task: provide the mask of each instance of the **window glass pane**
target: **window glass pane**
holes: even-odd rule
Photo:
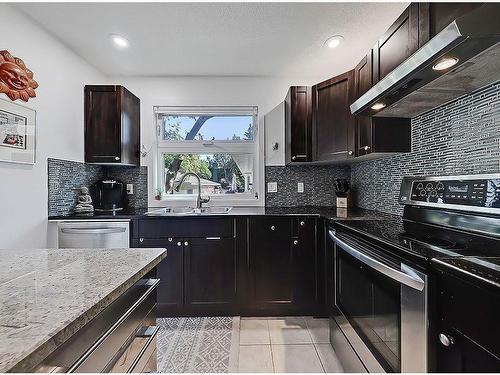
[[[251,154],[242,154],[214,153],[212,154],[163,154],[165,177],[165,192],[168,194],[197,194],[198,184],[196,177],[192,176],[187,177],[177,191],[177,188],[184,174],[188,172],[196,173],[201,179],[202,195],[209,195],[234,194],[249,193],[253,191],[253,162],[254,156]]]
[[[163,128],[163,140],[233,140],[249,141],[253,140],[253,116],[249,115],[163,115],[161,119]]]

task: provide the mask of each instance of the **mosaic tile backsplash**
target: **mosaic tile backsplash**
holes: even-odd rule
[[[356,206],[396,214],[402,214],[403,207],[398,204],[399,188],[404,175],[446,175],[492,173],[500,172],[500,81],[485,88],[418,117],[412,120],[412,152],[409,153],[352,165],[351,170],[351,178]]]
[[[271,207],[290,207],[310,205],[321,206],[334,206],[336,198],[333,186],[334,180],[338,178],[344,178],[349,179],[350,175],[350,166],[318,165],[299,165],[297,166],[278,166],[266,167],[265,172],[266,182],[277,182],[277,193],[268,193],[266,184],[266,206]],[[297,182],[304,182],[304,193],[297,193]]]
[[[77,195],[81,186],[89,186],[98,180],[107,176],[111,176],[126,183],[130,183],[134,184],[134,194],[129,196],[129,206],[134,208],[147,207],[148,203],[147,190],[147,167],[143,166],[139,167],[110,167],[87,164],[79,162],[48,158],[48,216],[53,216],[71,214],[73,211],[77,201]]]

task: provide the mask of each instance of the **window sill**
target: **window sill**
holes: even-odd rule
[[[252,195],[246,197],[242,196],[220,197],[212,196],[209,202],[202,205],[205,207],[210,207],[212,206],[217,207],[238,206],[257,207],[264,206],[264,199],[256,198]],[[149,206],[152,207],[192,207],[196,206],[196,196],[192,197],[180,196],[175,196],[173,197],[163,198],[162,200],[150,199]]]

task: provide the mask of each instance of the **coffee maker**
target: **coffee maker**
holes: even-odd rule
[[[113,178],[106,178],[98,181],[91,186],[91,194],[93,201],[95,210],[100,211],[117,211],[126,208],[128,202],[124,183]]]

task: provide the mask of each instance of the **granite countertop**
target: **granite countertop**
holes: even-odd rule
[[[54,216],[48,217],[49,221],[82,220],[94,220],[98,219],[107,220],[135,219],[143,217],[157,218],[158,217],[198,217],[221,216],[258,216],[263,215],[279,216],[296,215],[317,216],[332,220],[382,219],[391,215],[375,211],[357,208],[340,208],[325,206],[278,207],[240,207],[234,206],[228,214],[178,215],[167,216],[155,215],[149,216],[145,214],[160,207],[142,208],[138,208],[118,211],[114,213],[97,211],[93,213],[83,214],[73,214]]]
[[[12,370],[25,372],[38,363],[110,304],[125,291],[166,257],[166,249],[82,249],[0,250],[0,373]]]

